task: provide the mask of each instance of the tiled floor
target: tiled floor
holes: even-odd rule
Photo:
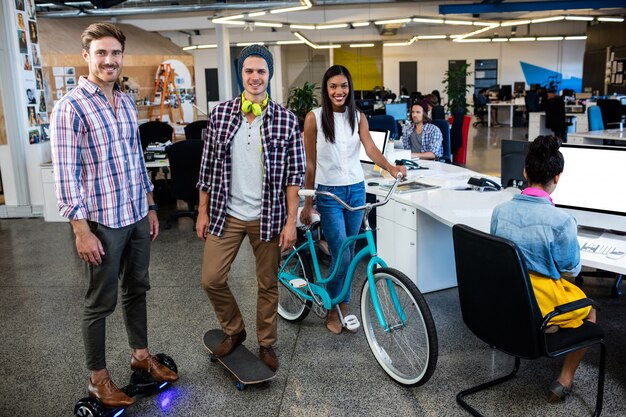
[[[455,395],[460,390],[504,373],[512,366],[512,360],[482,344],[464,327],[459,310],[457,292],[452,289],[426,295],[434,317],[439,337],[439,358],[434,377],[422,387],[405,388],[391,381],[377,365],[368,347],[364,333],[333,335],[326,331],[322,321],[312,314],[298,326],[279,320],[279,341],[276,346],[281,362],[277,377],[269,383],[236,392],[228,373],[219,366],[208,361],[202,342],[204,332],[219,325],[199,284],[202,246],[192,231],[190,219],[181,219],[176,227],[163,231],[153,245],[149,299],[149,332],[151,349],[171,354],[179,365],[181,380],[170,389],[156,396],[141,398],[125,415],[140,416],[467,416],[455,402]],[[83,275],[84,267],[75,255],[73,238],[68,225],[31,220],[0,220],[0,416],[36,415],[47,416],[70,416],[75,402],[85,394],[87,377],[84,362],[79,319],[86,287]],[[597,350],[593,349],[587,355],[577,375],[575,392],[564,404],[547,405],[547,388],[560,369],[560,360],[523,361],[518,377],[504,385],[469,400],[490,416],[580,416],[592,414],[598,359]],[[598,317],[606,331],[608,348],[604,416],[623,416],[626,412],[626,307],[624,300],[609,298],[609,280],[586,280],[584,290],[604,307]],[[523,129],[499,128],[471,130],[467,167],[486,173],[499,173],[499,143],[502,138],[524,139]],[[249,337],[245,344],[256,352],[254,312],[256,288],[251,250],[246,241],[232,269],[230,281],[246,319]],[[107,357],[112,376],[121,386],[129,376],[129,350],[119,308],[108,321]],[[353,311],[357,306],[364,273],[362,268],[353,291]]]

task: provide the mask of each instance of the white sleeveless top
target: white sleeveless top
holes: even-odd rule
[[[360,151],[361,143],[359,133],[360,112],[356,112],[355,128],[352,132],[346,113],[334,113],[335,143],[327,142],[322,129],[322,111],[321,107],[313,110],[316,120],[317,131],[316,146],[316,168],[315,183],[330,186],[342,186],[355,184],[364,181],[364,176],[360,161]]]

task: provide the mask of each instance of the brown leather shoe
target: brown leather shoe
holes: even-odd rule
[[[272,347],[272,346],[267,347],[259,346],[259,357],[262,362],[275,373],[279,366],[279,362],[276,354]]]
[[[342,330],[342,325],[337,312],[336,308],[332,307],[328,312],[326,322],[326,326],[329,331],[335,334],[340,334]]]
[[[178,375],[173,371],[158,361],[154,356],[150,355],[143,360],[139,360],[131,354],[131,361],[130,366],[133,371],[143,370],[149,373],[155,380],[160,381],[174,382],[178,380]]]
[[[109,377],[108,377],[98,384],[93,384],[90,378],[88,389],[88,396],[97,398],[105,407],[126,407],[131,405],[136,401],[127,395],[115,385]]]
[[[215,349],[212,353],[216,358],[221,358],[231,353],[234,349],[245,341],[247,334],[244,328],[242,331],[236,334],[230,336],[226,335],[226,336],[222,341]]]

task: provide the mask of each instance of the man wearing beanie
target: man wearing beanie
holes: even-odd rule
[[[251,45],[241,51],[238,61],[238,76],[244,93],[234,99],[220,104],[213,109],[208,118],[207,135],[197,187],[200,195],[199,212],[196,226],[198,237],[205,242],[202,271],[202,285],[207,294],[226,337],[212,353],[217,357],[227,356],[246,339],[244,322],[236,301],[228,285],[228,273],[244,238],[248,236],[256,261],[256,276],[258,285],[256,326],[260,359],[274,371],[278,368],[278,360],[273,348],[277,338],[277,315],[278,297],[277,276],[281,252],[293,246],[296,238],[296,221],[299,198],[297,193],[303,182],[305,163],[303,144],[295,115],[269,98],[267,88],[273,73],[273,59],[269,49],[259,45]]]
[[[413,158],[428,159],[436,159],[442,156],[443,150],[443,139],[442,134],[438,127],[430,123],[428,116],[428,103],[424,100],[416,100],[411,106],[410,117],[412,122],[405,124],[403,129],[402,138],[403,149],[411,149],[411,155]]]

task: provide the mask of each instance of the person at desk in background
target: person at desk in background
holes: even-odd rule
[[[402,139],[403,149],[411,149],[411,157],[416,158],[431,160],[441,157],[443,152],[443,137],[439,128],[431,123],[427,115],[428,107],[428,103],[423,100],[418,100],[412,104],[410,110],[411,122],[407,122],[403,128]]]
[[[478,95],[476,95],[476,99],[474,104],[476,108],[484,108],[486,113],[488,107],[487,104],[491,101],[489,97],[489,90],[486,88],[484,88],[479,91]],[[497,111],[495,107],[491,107],[491,112],[492,126],[498,126],[500,125],[497,120]]]
[[[290,111],[271,100],[267,92],[274,68],[272,55],[266,47],[254,44],[244,48],[239,55],[238,74],[240,87],[244,90],[242,95],[218,105],[210,112],[198,183],[199,205],[196,227],[198,238],[205,241],[202,269],[202,284],[226,336],[212,354],[219,358],[229,354],[246,339],[245,324],[240,310],[228,284],[228,274],[244,238],[248,236],[256,261],[257,299],[256,328],[260,359],[273,371],[278,370],[279,362],[273,346],[277,340],[278,274],[281,252],[291,248],[296,240],[296,228],[299,200],[298,191],[302,184],[305,167],[304,150],[296,116]]]
[[[317,184],[317,190],[331,192],[353,207],[365,204],[365,192],[364,175],[359,156],[361,144],[372,161],[395,177],[400,173],[406,177],[406,169],[390,164],[375,145],[369,133],[367,118],[355,106],[352,78],[347,68],[335,64],[327,70],[322,79],[322,106],[308,113],[305,119],[304,130],[304,139],[306,159],[306,169],[304,183],[306,189],[313,189]],[[335,264],[340,263],[336,278],[328,284],[327,289],[331,298],[337,297],[342,289],[348,266],[354,255],[354,244],[345,252],[342,260],[337,259],[342,243],[350,236],[356,235],[359,231],[363,215],[361,211],[353,212],[346,210],[334,200],[326,196],[317,196],[317,209],[320,214],[322,231],[329,246],[332,261],[329,270],[333,270]],[[343,327],[337,309],[331,309],[328,314],[326,325],[329,331],[336,334],[341,333]],[[310,224],[313,207],[312,197],[306,197],[300,219],[305,224]],[[346,316],[351,290],[339,305],[342,316]]]
[[[559,149],[561,141],[553,136],[539,136],[530,145],[525,161],[524,173],[529,185],[520,195],[515,195],[511,201],[497,205],[492,214],[491,223],[491,234],[511,240],[518,246],[528,268],[531,281],[538,305],[543,316],[553,311],[554,307],[586,297],[584,293],[576,286],[567,281],[562,277],[574,277],[581,271],[580,251],[577,235],[577,224],[573,216],[555,207],[549,195],[555,190],[564,167],[564,159]],[[559,378],[550,385],[551,393],[550,402],[561,400],[571,392],[575,372],[587,349],[580,349],[566,355]],[[551,321],[547,332],[554,332],[561,328],[575,328],[581,326],[584,320],[596,323],[596,311],[589,306],[557,317]]]
[[[122,69],[125,36],[116,26],[106,23],[95,23],[86,28],[81,37],[83,59],[88,65],[89,73],[87,78],[81,77],[77,87],[59,100],[52,111],[51,122],[51,145],[59,213],[69,219],[76,238],[76,247],[79,257],[88,264],[87,272],[88,288],[85,298],[82,328],[88,367],[91,373],[88,388],[89,396],[98,398],[106,407],[120,407],[130,405],[135,401],[113,383],[107,370],[105,356],[105,318],[114,312],[118,296],[118,284],[122,289],[122,304],[131,353],[130,366],[132,370],[146,370],[155,380],[174,382],[179,376],[148,353],[146,295],[150,287],[149,276],[150,244],[158,235],[158,219],[152,195],[153,187],[147,175],[139,139],[136,108],[133,99],[120,91],[117,81]]]

